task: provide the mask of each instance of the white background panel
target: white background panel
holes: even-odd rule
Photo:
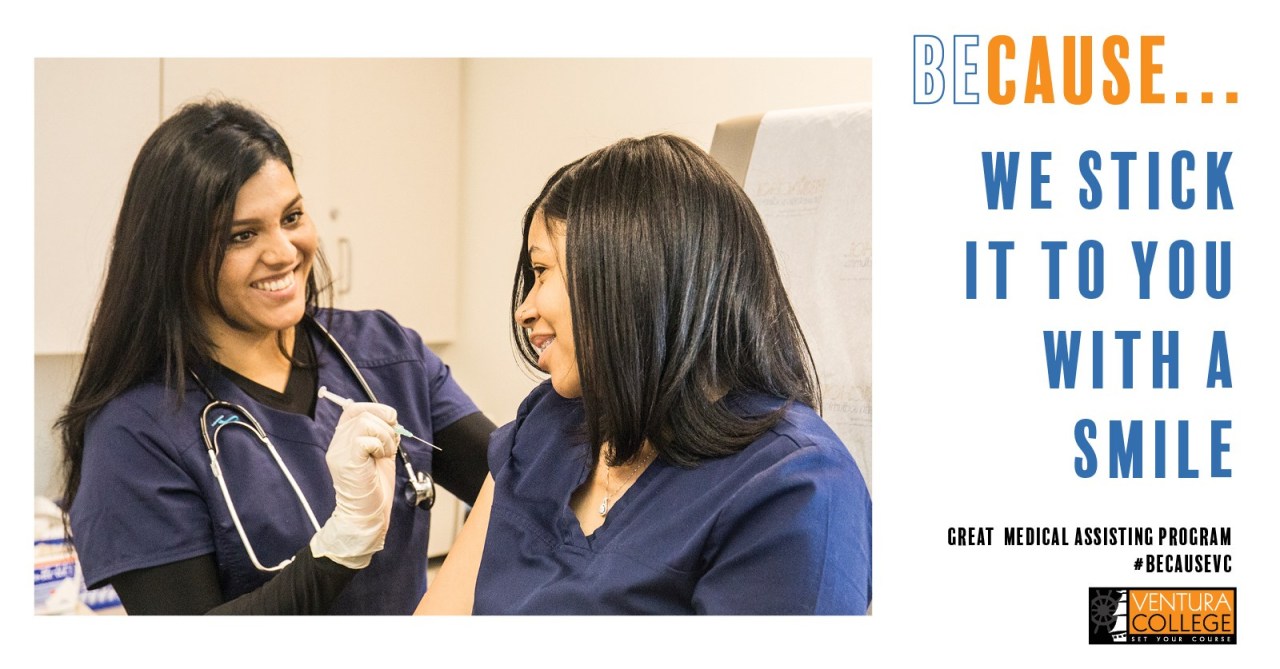
[[[717,666],[1027,666],[1261,666],[1274,659],[1277,589],[1274,307],[1276,229],[1272,201],[1277,151],[1272,31],[1257,3],[1222,1],[1128,7],[1120,2],[912,4],[909,10],[841,3],[839,12],[807,1],[704,9],[687,2],[621,6],[583,2],[444,9],[367,2],[328,14],[301,4],[287,10],[233,2],[190,7],[146,2],[127,20],[119,4],[32,10],[4,22],[4,194],[13,220],[3,262],[18,324],[6,337],[6,424],[16,425],[17,454],[29,453],[31,317],[32,56],[212,55],[872,57],[874,89],[874,382],[875,526],[874,615],[865,619],[718,619],[324,620],[240,621],[33,619],[25,570],[30,461],[7,465],[5,604],[10,629],[52,666],[74,666],[112,655],[124,666],[207,665],[300,660],[334,666],[424,664],[651,666],[713,663]],[[1059,77],[1061,35],[1129,36],[1132,75],[1138,35],[1164,34],[1158,90],[1193,92],[1187,105],[992,105],[912,105],[912,34],[1013,35],[1020,51],[1007,75],[1021,82],[1031,35],[1047,34]],[[1087,588],[1097,586],[1238,587],[1239,646],[1121,649],[1086,645]],[[1134,169],[1133,211],[1079,209],[1075,160],[1084,149],[1151,151],[1233,151],[1228,174],[1234,210],[1145,211],[1144,170]],[[1150,574],[1132,570],[1133,559],[1149,552],[1194,552],[1191,547],[948,547],[945,536],[955,526],[1097,526],[1231,526],[1233,545],[1205,551],[1233,555],[1230,574]],[[1143,479],[1109,479],[1105,471],[1105,437],[1099,439],[1102,474],[1086,480],[1074,475],[1072,426],[1077,419],[1191,421],[1191,459],[1201,479],[1152,478],[1150,449]],[[1204,240],[1232,241],[1230,297],[1170,299],[1158,259],[1152,300],[1136,300],[1130,240],[1193,240],[1201,261]],[[1043,329],[1137,330],[1134,389],[1119,388],[1119,342],[1107,339],[1105,389],[1069,389],[1048,389],[1041,336]],[[1049,211],[1030,211],[1022,192],[1014,211],[986,210],[980,151],[1052,151]],[[1062,299],[1046,300],[1043,240],[1100,240],[1106,251],[1106,291],[1097,301],[1078,297],[1073,271],[1064,271]],[[964,241],[1012,240],[1008,300],[964,300]],[[1180,389],[1151,390],[1150,343],[1153,329],[1181,332]],[[1228,332],[1233,389],[1204,389],[1207,337],[1215,328]],[[1208,478],[1208,420],[1230,419],[1229,479]],[[1237,105],[1195,103],[1199,90],[1239,91]],[[982,264],[979,279],[989,289],[991,265]]]

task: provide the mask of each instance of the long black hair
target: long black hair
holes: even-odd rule
[[[206,101],[187,105],[162,123],[144,144],[132,168],[113,238],[104,286],[90,328],[86,350],[71,399],[55,425],[62,437],[63,509],[70,510],[80,485],[86,424],[98,410],[132,386],[158,376],[174,392],[175,404],[180,403],[188,370],[212,360],[213,343],[199,312],[204,303],[234,327],[243,327],[231,318],[218,298],[217,281],[239,189],[270,160],[278,160],[293,172],[292,156],[280,133],[257,112],[231,101]],[[320,291],[314,268],[306,286],[307,311],[314,313]],[[317,253],[315,266],[327,278],[323,257]]]
[[[705,152],[687,140],[668,134],[618,142],[558,169],[524,215],[522,245],[512,292],[513,313],[530,292],[534,277],[527,246],[533,218],[541,209],[550,231],[565,233],[565,263],[578,371],[582,384],[588,444],[609,444],[607,462],[613,466],[631,460],[647,440],[665,461],[684,467],[739,451],[775,424],[793,401],[821,409],[819,384],[811,355],[780,278],[772,247],[758,212],[731,176]],[[786,400],[778,410],[760,417],[735,414],[729,402],[736,393],[755,391]],[[522,359],[536,368],[537,354],[520,324],[513,321],[512,332]]]

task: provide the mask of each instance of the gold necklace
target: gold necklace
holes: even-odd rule
[[[610,509],[610,499],[619,493],[636,475],[642,465],[647,465],[653,458],[644,458],[629,468],[629,472],[627,478],[620,482],[617,488],[610,492],[609,487],[610,474],[611,470],[606,461],[606,495],[598,508],[598,512],[601,517],[606,517]]]

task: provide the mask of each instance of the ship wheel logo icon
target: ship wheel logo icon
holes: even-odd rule
[[[1124,643],[1128,642],[1127,612],[1128,589],[1118,588],[1091,588],[1089,601],[1090,643]]]
[[[1119,600],[1113,595],[1114,591],[1104,590],[1095,590],[1090,603],[1090,621],[1093,626],[1093,634],[1108,633],[1117,622],[1117,613],[1119,606]]]

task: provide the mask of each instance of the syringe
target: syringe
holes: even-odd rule
[[[353,403],[355,401],[340,396],[327,390],[327,387],[321,386],[318,391],[318,397],[327,399],[344,408]],[[416,440],[433,448],[439,451],[443,449],[415,435],[398,423],[394,427],[394,431],[401,436]]]

